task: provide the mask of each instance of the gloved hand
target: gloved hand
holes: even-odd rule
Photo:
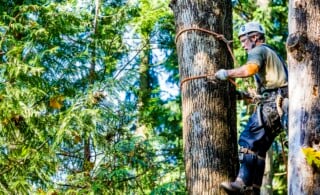
[[[215,74],[215,77],[220,80],[227,80],[228,79],[228,75],[227,70],[223,69],[218,70]]]

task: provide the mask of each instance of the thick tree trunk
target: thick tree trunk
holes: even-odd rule
[[[207,33],[195,30],[185,31],[183,29],[192,28],[201,28],[215,32],[223,35],[228,39],[232,39],[232,8],[230,0],[221,1],[201,0],[177,0],[171,2],[171,7],[174,11],[177,35],[176,41],[181,82],[183,80],[181,88],[183,116],[183,131],[185,162],[188,194],[225,194],[219,187],[222,181],[235,179],[237,173],[238,167],[235,99],[234,86],[229,82],[208,83],[205,78],[194,79],[186,81],[187,79],[201,75],[211,74],[222,68],[232,68],[233,64],[231,56],[224,42]]]
[[[289,95],[290,99],[289,108],[289,150],[288,191],[290,195],[299,194],[299,195],[320,194],[320,178],[319,169],[314,166],[307,163],[305,155],[302,150],[304,148],[312,148],[319,152],[320,130],[320,104],[319,97],[320,75],[320,44],[319,40],[320,30],[320,4],[319,0],[289,0],[289,35],[287,43],[289,70]]]

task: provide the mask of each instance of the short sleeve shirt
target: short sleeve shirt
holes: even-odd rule
[[[287,71],[284,63],[280,58],[277,53],[268,46],[264,44],[257,46],[248,52],[248,56],[247,63],[253,63],[258,65],[259,69],[258,73],[256,73],[255,77],[257,82],[258,88],[271,89],[279,88],[280,87],[287,86],[288,80]]]

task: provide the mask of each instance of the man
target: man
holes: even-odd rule
[[[250,190],[254,194],[260,194],[260,189],[264,172],[266,151],[267,152],[275,138],[283,128],[281,122],[281,118],[279,114],[279,102],[277,102],[279,95],[282,99],[287,97],[287,91],[288,77],[286,65],[283,60],[279,57],[275,51],[265,44],[265,32],[262,26],[256,22],[249,22],[240,28],[238,36],[242,46],[248,52],[248,58],[246,63],[240,67],[228,70],[220,69],[215,73],[215,77],[220,80],[226,80],[230,78],[241,78],[254,76],[257,89],[257,108],[250,118],[244,130],[240,135],[239,140],[240,149],[239,151],[240,169],[237,177],[234,182],[222,182],[220,186],[228,192],[238,192],[243,193]]]

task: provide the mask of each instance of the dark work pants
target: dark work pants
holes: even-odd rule
[[[258,186],[261,186],[265,165],[265,160],[262,158],[265,158],[267,152],[275,138],[279,133],[281,129],[281,125],[280,118],[277,111],[275,102],[270,101],[269,103],[263,104],[260,108],[259,106],[250,118],[244,130],[240,135],[239,140],[239,145],[244,148],[247,148],[256,153],[258,155],[252,154],[245,154],[241,163],[239,172],[238,176],[242,179],[247,186],[254,184]]]
[[[246,185],[247,186],[251,186],[254,184],[258,186],[261,186],[264,172],[265,164],[265,160],[257,157],[257,155],[251,154],[244,154],[243,159],[241,162],[240,169],[238,175],[239,179],[240,177]]]

